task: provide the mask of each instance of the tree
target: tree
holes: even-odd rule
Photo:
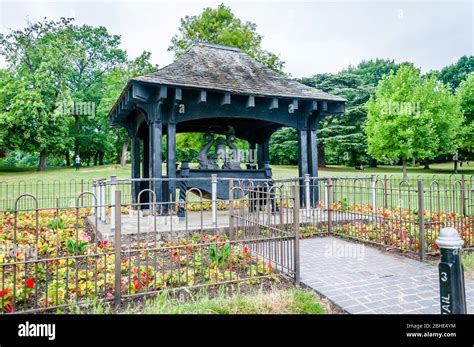
[[[366,129],[368,144],[368,153],[379,160],[402,160],[404,177],[407,177],[406,164],[407,160],[413,159],[418,160],[431,159],[440,154],[453,153],[459,142],[458,134],[460,130],[463,119],[458,102],[446,85],[436,80],[435,75],[423,80],[419,70],[410,64],[403,64],[398,71],[382,79],[374,96],[368,102],[368,115]]]
[[[256,24],[247,21],[243,21],[235,16],[229,7],[221,4],[216,8],[205,8],[201,14],[197,16],[186,16],[181,19],[181,25],[179,29],[179,34],[173,36],[168,51],[174,52],[176,59],[181,56],[196,42],[203,41],[208,43],[225,45],[237,47],[261,63],[273,70],[282,73],[284,62],[276,55],[262,49],[261,45],[263,37],[256,32]]]
[[[464,81],[468,76],[468,75],[474,72],[474,56],[463,56],[455,63],[442,69],[438,76],[439,80],[446,84],[448,84],[453,92],[456,90],[463,80]]]
[[[4,35],[0,34],[0,52],[4,57],[9,66],[9,72],[2,73],[1,84],[0,126],[2,130],[3,146],[7,149],[20,149],[33,153],[39,153],[38,170],[45,170],[47,154],[55,154],[63,152],[68,145],[68,138],[63,135],[67,132],[67,119],[61,111],[61,105],[70,99],[70,95],[67,85],[67,72],[72,63],[72,55],[75,47],[71,44],[70,34],[65,29],[72,20],[62,18],[58,21],[46,21],[35,23],[28,22],[26,27],[22,30],[16,30]]]
[[[159,67],[150,63],[151,53],[144,50],[141,55],[125,64],[125,66],[120,66],[113,69],[105,75],[103,81],[104,85],[99,104],[97,108],[97,115],[96,117],[97,127],[103,135],[104,133],[108,144],[108,150],[117,154],[118,161],[121,166],[125,166],[127,156],[129,140],[129,135],[122,127],[118,128],[111,128],[109,124],[108,114],[122,91],[128,80],[134,77],[149,73],[157,70]]]
[[[463,131],[462,138],[463,138],[461,148],[464,153],[463,154],[467,156],[474,154],[474,73],[471,73],[465,81],[461,82],[457,91],[457,95],[463,115],[464,115],[465,121],[462,127]]]
[[[75,50],[72,56],[72,62],[67,81],[73,99],[76,104],[80,103],[98,105],[105,88],[105,83],[104,79],[108,72],[117,67],[124,66],[127,61],[126,52],[119,48],[121,38],[117,35],[110,35],[105,27],[93,27],[89,25],[78,26],[71,23],[66,28],[74,44]],[[73,113],[74,122],[70,122],[69,134],[74,140],[74,155],[78,154],[81,147],[84,155],[88,156],[92,155],[102,162],[106,152],[114,148],[109,140],[109,136],[105,136],[104,132],[100,131],[103,127],[103,119],[95,117],[94,114],[81,114]],[[66,162],[69,158],[69,149],[66,154]]]
[[[279,130],[273,134],[270,140],[269,148],[270,154],[270,159],[272,163],[282,165],[292,165],[297,164],[298,160],[298,147],[297,132],[295,129],[286,127]]]
[[[318,151],[325,160],[337,164],[355,165],[365,163],[372,163],[367,154],[367,143],[363,129],[367,114],[366,103],[373,94],[380,79],[398,69],[398,65],[392,60],[377,59],[373,61],[364,61],[355,67],[349,67],[336,74],[321,74],[302,79],[302,83],[342,97],[347,99],[345,115],[329,116],[323,119],[318,131]],[[324,165],[323,161],[319,159],[320,166]]]

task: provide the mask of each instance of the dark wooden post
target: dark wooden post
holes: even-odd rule
[[[142,170],[142,178],[146,179],[150,177],[150,150],[149,137],[149,133],[146,133],[143,139],[143,147]],[[150,197],[150,193],[148,192],[144,192],[146,193],[143,193],[141,198],[142,202],[147,203],[152,200]],[[148,181],[142,181],[140,187],[141,190],[148,189],[150,186],[150,182]],[[148,205],[143,205],[146,206]]]
[[[154,120],[150,122],[150,153],[151,177],[155,179],[152,183],[151,188],[154,192],[156,196],[156,200],[158,203],[162,201],[162,140],[162,125],[161,120]],[[161,209],[161,205],[157,205],[157,210]]]
[[[131,143],[132,156],[131,169],[131,175],[132,179],[140,179],[140,141],[139,137],[135,134],[132,138]],[[140,189],[140,182],[132,181],[132,203],[137,204],[137,197],[139,193]],[[140,207],[136,206],[134,207],[138,209]]]
[[[310,198],[311,206],[317,206],[319,199],[319,183],[317,179],[313,179],[318,177],[318,160],[317,137],[317,121],[316,117],[311,117],[309,123],[307,138],[308,142],[308,157],[309,175],[313,178],[311,181],[312,185]]]
[[[168,200],[170,204],[175,201],[176,187],[176,180],[175,182],[176,175],[176,125],[173,121],[167,124],[167,176],[169,180],[168,183],[168,196],[164,200],[166,203]],[[172,205],[167,205],[170,207],[170,212],[174,209]]]
[[[300,200],[300,205],[303,205],[305,200],[304,182],[303,179],[304,175],[309,173],[308,170],[308,151],[307,130],[303,129],[299,130],[298,143],[298,147],[299,147],[298,151],[299,177],[302,179],[298,181],[300,188],[300,192],[299,196]]]
[[[264,169],[266,163],[268,163],[268,165],[270,161],[269,148],[269,143],[270,137],[266,133],[263,138],[260,139],[257,143],[257,159],[258,169],[260,170]]]

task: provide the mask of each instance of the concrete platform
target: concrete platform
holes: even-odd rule
[[[149,234],[160,234],[160,238],[164,238],[171,234],[175,236],[186,235],[187,233],[202,232],[209,232],[213,233],[226,232],[229,226],[229,210],[217,211],[217,224],[213,225],[211,211],[189,211],[186,218],[179,219],[176,215],[168,216],[159,216],[151,215],[145,211],[145,213],[133,211],[129,214],[122,214],[121,233],[125,236],[131,236]],[[248,210],[235,210],[234,215],[234,226],[236,229],[248,226],[258,226],[262,228],[273,227],[276,229],[284,229],[293,224],[293,210],[285,208],[278,212],[272,213],[269,210],[249,213]],[[309,209],[301,209],[299,219],[301,225],[314,225],[327,223],[327,212],[318,208]],[[99,240],[107,240],[113,243],[114,235],[114,229],[112,231],[109,218],[106,223],[98,221],[97,232]],[[337,223],[364,219],[368,217],[361,218],[361,216],[349,213],[337,213],[333,212],[333,218]],[[92,227],[96,221],[94,216],[88,216],[88,221]]]

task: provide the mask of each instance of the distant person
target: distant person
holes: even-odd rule
[[[462,167],[463,163],[461,159],[459,162],[460,163],[460,167]]]
[[[80,155],[76,155],[74,163],[75,169],[75,171],[79,171],[80,168],[81,160],[79,156]]]

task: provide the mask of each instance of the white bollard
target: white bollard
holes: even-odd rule
[[[115,231],[115,210],[116,212],[115,203],[115,197],[116,185],[117,177],[113,174],[110,179],[110,197],[111,213],[110,217],[111,231],[113,234]]]
[[[98,212],[97,209],[98,201],[97,194],[97,190],[96,185],[97,187],[97,183],[98,182],[94,181],[92,183],[92,192],[94,196],[93,195],[92,201],[94,205],[93,214],[95,216],[96,216]]]
[[[107,223],[106,208],[106,180],[104,179],[102,180],[101,181],[101,208],[100,206],[101,212],[101,221],[105,224]]]
[[[102,220],[101,213],[102,215],[102,209],[100,206],[102,202],[102,192],[101,187],[102,183],[101,180],[97,180],[96,182],[97,188],[97,211],[98,215],[97,216],[100,221]]]
[[[328,181],[326,178],[324,181],[324,207],[327,209],[329,209],[328,202]]]
[[[215,229],[217,226],[217,181],[217,174],[212,174],[211,177],[211,188],[212,208],[212,225]]]
[[[311,211],[310,194],[310,176],[309,174],[305,174],[304,176],[305,192],[305,199],[306,217],[309,218],[310,216]]]

